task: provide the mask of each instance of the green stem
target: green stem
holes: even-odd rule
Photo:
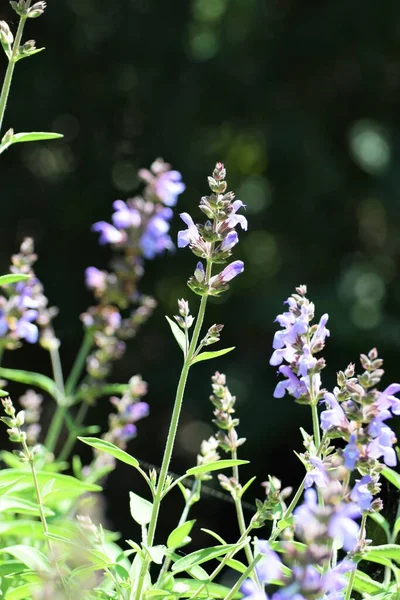
[[[351,572],[349,579],[348,585],[346,590],[345,599],[346,600],[350,600],[352,592],[356,574],[356,568],[354,568]],[[359,541],[361,541],[365,535],[365,527],[366,523],[367,515],[365,512],[362,517],[360,528],[359,537]]]
[[[47,542],[49,550],[51,555],[53,555],[53,550],[50,538],[48,536],[49,531],[48,528],[47,521],[45,516],[43,503],[41,495],[40,488],[38,480],[34,463],[34,458],[27,445],[25,438],[23,438],[22,444],[25,455],[29,462],[33,479],[36,496],[37,501],[39,509],[40,517],[43,529]]]
[[[313,403],[311,406],[312,414],[313,429],[314,439],[314,443],[316,448],[320,448],[319,447],[321,443],[320,430],[319,418],[318,413],[317,403]]]
[[[233,498],[235,505],[239,530],[240,534],[243,535],[246,529],[246,526],[241,499],[234,495]],[[250,565],[253,562],[254,558],[249,541],[244,548],[248,564]],[[237,465],[232,467],[233,476],[239,485],[239,469]],[[260,587],[260,583],[256,571],[254,571],[252,577],[257,586]],[[231,450],[231,455],[232,459],[237,460],[237,448]]]
[[[157,485],[147,537],[147,547],[151,547],[153,544],[159,513],[161,501],[172,455],[185,389],[187,379],[192,359],[196,349],[204,318],[208,296],[203,294],[201,301],[196,321],[194,330],[187,355],[184,361],[178,385],[164,454]],[[149,558],[146,557],[143,561],[139,577],[135,595],[135,600],[141,600],[142,592],[145,576],[150,564]],[[209,282],[211,274],[212,264],[209,259],[207,262],[205,282]]]
[[[288,519],[297,505],[300,499],[305,488],[305,478],[304,478],[297,491],[290,504],[286,510],[281,520],[284,521]],[[275,541],[278,536],[282,530],[278,526],[272,533],[269,539],[270,542]]]
[[[73,394],[76,385],[86,364],[86,359],[93,345],[93,332],[90,330],[86,330],[82,344],[76,357],[70,373],[67,379],[65,388],[67,397]]]
[[[260,553],[254,558],[245,571],[236,582],[229,592],[225,597],[224,600],[231,600],[240,589],[242,584],[250,575],[253,571],[255,574],[255,568],[257,564],[262,558],[262,554]]]
[[[75,419],[75,426],[70,430],[66,441],[59,455],[59,461],[67,460],[74,445],[76,441],[77,434],[80,427],[83,423],[89,409],[89,405],[86,403],[82,403],[79,408],[78,412]]]
[[[194,498],[199,494],[201,485],[201,481],[196,478],[193,484],[190,494],[186,500],[186,502],[177,526],[178,528],[186,522],[191,508],[194,503]],[[159,575],[157,580],[156,587],[161,587],[163,578],[168,572],[170,566],[172,561],[170,557],[166,557],[161,568]]]
[[[12,53],[10,58],[8,64],[3,83],[0,98],[0,133],[1,131],[5,112],[10,90],[15,65],[20,45],[25,24],[27,17],[21,15],[14,41]],[[29,9],[32,0],[27,0],[26,5],[26,9]]]
[[[60,394],[56,410],[50,425],[44,444],[48,451],[54,453],[63,425],[64,420],[68,411],[66,400],[64,382],[60,358],[58,347],[50,347],[49,351],[54,379]]]
[[[237,547],[236,547],[224,556],[220,563],[214,570],[210,575],[206,582],[200,585],[195,591],[189,598],[189,600],[193,600],[199,597],[199,595],[209,583],[211,583],[214,579],[239,550]],[[253,524],[251,522],[248,527],[238,541],[237,545],[240,545],[246,538],[250,532],[253,528]]]

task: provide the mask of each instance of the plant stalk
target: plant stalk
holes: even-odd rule
[[[13,45],[12,53],[8,63],[2,87],[0,98],[0,132],[1,132],[7,103],[11,86],[11,84],[17,56],[21,41],[25,24],[27,17],[21,15]],[[29,9],[32,0],[27,0],[26,5],[26,9]]]

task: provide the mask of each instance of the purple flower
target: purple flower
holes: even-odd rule
[[[400,384],[391,384],[381,393],[376,403],[381,410],[390,408],[394,415],[400,415],[400,400],[393,395],[400,392]]]
[[[244,264],[241,260],[236,260],[231,263],[226,267],[223,270],[220,274],[216,276],[211,278],[210,283],[211,284],[216,280],[222,281],[224,283],[228,282],[238,275],[243,272],[244,268]]]
[[[238,243],[239,239],[237,234],[236,231],[230,231],[224,239],[221,244],[220,249],[221,251],[225,252],[229,251]]]
[[[170,250],[174,248],[171,238],[167,233],[169,230],[170,226],[168,221],[172,218],[172,210],[168,208],[164,208],[153,216],[148,223],[145,231],[140,240],[140,244],[144,257],[148,259],[152,259],[157,255],[161,253],[166,249]]]
[[[300,357],[298,363],[298,375],[303,377],[307,375],[310,370],[313,369],[317,362],[317,359],[311,354],[310,347],[306,344],[304,344],[303,349],[303,353]]]
[[[349,431],[350,424],[343,410],[335,396],[331,393],[327,392],[324,396],[324,400],[326,404],[330,407],[330,410],[326,410],[322,412],[320,416],[321,420],[321,426],[324,431],[326,431],[332,428],[341,428]]]
[[[85,280],[87,287],[95,290],[101,292],[105,290],[106,286],[107,274],[100,270],[95,267],[88,267],[85,271]]]
[[[298,398],[307,392],[307,389],[305,385],[292,371],[288,365],[284,365],[279,368],[278,372],[285,376],[287,379],[279,382],[276,387],[273,394],[274,398],[282,398],[286,392],[295,397]]]
[[[241,208],[245,206],[241,200],[237,200],[232,203],[232,212],[228,218],[227,221],[228,226],[233,229],[238,223],[242,229],[246,231],[248,226],[247,219],[242,215],[237,215],[236,212]]]
[[[137,429],[135,425],[130,422],[123,427],[114,430],[113,435],[115,440],[122,444],[125,444],[131,440],[136,437]]]
[[[296,532],[301,538],[307,542],[307,540],[311,541],[324,534],[325,530],[324,526],[317,517],[318,504],[317,501],[317,494],[314,488],[308,488],[304,494],[304,500],[303,504],[296,508],[293,514],[295,518],[294,523]]]
[[[379,459],[382,455],[385,464],[391,467],[397,465],[397,459],[395,451],[392,446],[396,441],[396,437],[393,431],[387,426],[382,424],[380,430],[379,435],[368,444],[367,450],[369,458]]]
[[[112,225],[103,221],[101,221],[94,224],[91,229],[96,232],[100,232],[99,244],[104,245],[108,243],[113,244],[118,244],[123,242],[127,235],[117,229]]]
[[[139,212],[137,209],[129,207],[123,200],[117,200],[113,202],[113,206],[116,212],[112,215],[112,219],[115,227],[119,229],[136,228],[140,226],[141,222],[141,217]]]
[[[155,182],[155,191],[160,200],[167,206],[176,206],[178,196],[185,191],[186,187],[182,181],[182,177],[181,173],[175,170],[171,170],[161,174],[157,178]]]
[[[265,591],[259,589],[253,580],[247,579],[242,585],[240,589],[243,595],[243,599],[252,600],[269,600],[267,595],[266,595]]]
[[[291,346],[286,346],[285,348],[281,348],[274,351],[269,362],[269,364],[273,366],[277,366],[281,364],[284,359],[287,363],[291,363],[295,360],[296,354],[296,350]]]
[[[350,495],[351,500],[357,504],[362,512],[364,512],[370,509],[373,498],[372,494],[368,488],[368,484],[370,484],[372,480],[371,475],[364,475],[361,479],[357,481]]]
[[[353,434],[351,434],[349,443],[346,446],[343,451],[343,455],[345,460],[344,463],[345,468],[351,471],[353,471],[360,456],[360,452],[357,445],[356,440],[356,436]]]
[[[128,406],[122,414],[122,418],[127,419],[131,423],[137,422],[139,420],[148,416],[149,414],[149,407],[148,403],[141,401],[143,402],[137,402]]]
[[[30,343],[37,343],[39,336],[39,331],[37,326],[33,322],[38,316],[38,312],[35,310],[27,310],[20,318],[17,322],[15,329],[15,333],[19,339],[24,339]]]
[[[317,487],[322,488],[327,486],[330,480],[324,465],[321,459],[317,457],[311,457],[310,462],[315,468],[307,472],[304,483],[306,489],[311,487],[314,483]]]
[[[328,527],[328,534],[334,541],[336,546],[339,548],[343,547],[344,550],[348,552],[354,549],[357,544],[360,526],[353,520],[360,516],[360,508],[354,503],[340,504],[330,520]]]
[[[199,261],[196,266],[196,268],[194,274],[195,279],[200,283],[202,283],[205,279],[205,271],[202,263]]]
[[[283,572],[282,563],[277,553],[272,550],[268,542],[263,540],[257,540],[255,544],[256,554],[261,553],[263,557],[256,567],[257,574],[261,583],[268,583],[272,581],[281,579]]]
[[[341,592],[348,585],[348,577],[345,577],[344,574],[356,568],[356,564],[348,560],[343,560],[337,564],[334,568],[329,570],[323,577],[323,587],[327,594],[324,596],[324,600],[343,600],[344,596]]]
[[[330,337],[330,332],[325,326],[329,318],[328,314],[325,313],[320,319],[317,329],[313,336],[311,340],[310,346],[314,351],[318,351],[318,349],[323,347],[325,342],[326,337]]]
[[[181,248],[185,247],[190,244],[196,242],[200,239],[200,235],[198,230],[196,226],[193,221],[192,217],[187,213],[181,213],[180,216],[181,218],[188,227],[188,229],[179,231],[178,234],[178,247]]]

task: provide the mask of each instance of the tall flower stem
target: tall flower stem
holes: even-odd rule
[[[201,297],[200,305],[195,325],[188,352],[184,361],[178,385],[165,449],[153,504],[152,512],[147,535],[147,547],[151,547],[153,543],[158,520],[161,501],[172,455],[185,389],[188,374],[193,356],[196,350],[204,318],[208,296],[206,294]],[[150,563],[149,559],[146,556],[143,561],[136,589],[135,600],[141,600],[144,579]],[[206,269],[206,275],[205,280],[208,284],[211,276],[212,262],[208,259]]]
[[[244,582],[251,574],[252,572],[256,572],[255,568],[257,564],[262,558],[262,554],[260,552],[252,561],[247,568],[239,578],[229,592],[225,597],[224,600],[232,600],[236,594],[240,589],[241,586]]]
[[[21,16],[20,19],[17,30],[13,45],[12,53],[8,63],[2,87],[0,98],[0,133],[1,131],[5,112],[10,90],[14,70],[22,37],[23,32],[27,16]],[[32,0],[27,0],[26,5],[26,10],[28,10]]]
[[[66,395],[68,396],[72,395],[75,389],[77,383],[81,375],[86,363],[86,359],[93,345],[93,331],[89,329],[85,331],[84,338],[69,375],[67,379],[65,387]]]
[[[312,417],[313,426],[314,442],[317,449],[320,446],[321,442],[320,432],[320,428],[318,412],[317,404],[315,402],[311,405]]]
[[[70,430],[66,441],[59,455],[59,461],[67,460],[72,449],[75,443],[77,435],[79,434],[79,429],[83,423],[89,409],[89,404],[86,402],[82,402],[80,407],[74,420],[74,426]]]
[[[351,572],[348,583],[344,600],[350,600],[352,592],[356,574],[356,568],[354,568]],[[365,538],[365,527],[366,523],[367,515],[365,512],[362,517],[360,528],[359,537],[360,542],[363,538]]]
[[[184,524],[187,520],[192,505],[196,502],[195,498],[199,495],[201,486],[201,481],[196,478],[194,482],[190,493],[186,500],[185,505],[178,523],[177,528]],[[172,562],[170,558],[166,557],[161,568],[157,581],[156,587],[161,586],[163,578],[167,573]]]
[[[49,350],[53,373],[54,379],[59,392],[59,397],[56,411],[51,422],[45,441],[45,446],[49,452],[55,453],[54,451],[62,429],[64,420],[67,414],[68,409],[65,392],[64,381],[58,346],[51,346]]]
[[[240,534],[243,535],[246,530],[246,526],[241,499],[235,496],[234,500]],[[246,556],[248,564],[251,565],[254,559],[249,540],[249,542],[245,545],[244,549]],[[237,465],[232,467],[232,471],[234,479],[239,483],[239,469]],[[260,585],[256,571],[254,571],[251,576],[259,587]],[[231,456],[233,460],[237,460],[237,452],[236,448],[231,450]]]

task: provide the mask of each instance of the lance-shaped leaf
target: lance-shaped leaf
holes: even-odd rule
[[[77,440],[78,439],[84,443],[98,450],[106,453],[114,457],[118,460],[134,467],[140,466],[138,460],[133,457],[123,450],[119,448],[110,442],[102,439],[90,437],[82,437],[78,436]]]
[[[189,475],[196,476],[201,474],[219,470],[242,465],[250,463],[246,460],[236,459],[225,459],[217,461],[211,463],[197,466],[188,469],[185,474]]]
[[[140,525],[147,525],[150,521],[153,507],[152,503],[145,499],[132,492],[129,492],[130,500],[130,510],[132,518]]]
[[[39,373],[16,369],[0,368],[0,377],[1,377],[7,380],[25,384],[40,388],[48,393],[52,396],[59,402],[62,398],[58,389],[54,381],[48,377]]]
[[[6,285],[12,283],[17,283],[17,282],[29,280],[31,276],[30,275],[22,274],[8,274],[0,276],[0,286]]]
[[[12,134],[7,136],[0,145],[0,154],[6,150],[10,145],[17,143],[28,142],[32,142],[62,138],[64,136],[61,134],[50,132],[28,132],[26,133],[22,132],[20,133]]]
[[[188,537],[196,521],[194,520],[190,520],[177,527],[172,531],[168,537],[167,542],[167,548],[179,548],[185,545],[191,541],[190,537]]]
[[[195,566],[227,554],[233,551],[239,551],[248,540],[247,538],[244,543],[236,544],[228,544],[205,548],[199,550],[191,553],[181,558],[172,565],[172,572],[176,573],[189,570]]]
[[[186,342],[186,338],[184,333],[182,329],[172,320],[167,316],[166,317],[166,318],[173,334],[178,344],[182,350],[184,352],[185,352]]]
[[[201,361],[208,360],[221,356],[230,352],[235,349],[235,347],[231,347],[229,348],[223,349],[215,351],[210,351],[201,353],[194,358],[192,359],[191,364],[194,364]]]

